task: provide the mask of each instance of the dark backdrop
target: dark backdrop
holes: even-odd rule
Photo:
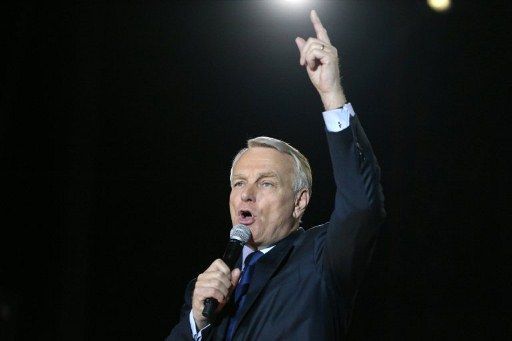
[[[0,121],[1,190],[0,339],[162,339],[177,321],[185,284],[221,254],[230,228],[228,175],[231,159],[247,138],[265,134],[288,141],[308,155],[314,170],[314,196],[303,223],[308,227],[328,220],[334,192],[319,99],[299,63],[294,37],[313,35],[307,12],[316,7],[340,55],[347,96],[359,114],[382,166],[388,217],[356,306],[350,336],[354,340],[383,339],[437,339],[504,336],[497,326],[508,319],[511,311],[502,303],[504,291],[505,232],[509,215],[504,206],[506,195],[506,117],[509,110],[510,82],[504,70],[510,62],[510,6],[458,1],[447,14],[432,13],[423,1],[397,2],[314,2],[294,8],[268,1],[192,2],[92,2],[54,4],[27,2],[2,7],[2,45]]]

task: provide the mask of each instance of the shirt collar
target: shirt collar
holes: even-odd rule
[[[242,269],[240,270],[243,270],[244,265],[246,257],[250,254],[256,251],[249,246],[248,245],[244,245],[242,253],[243,258],[242,261]],[[264,254],[265,254],[275,247],[275,245],[273,245],[266,248],[259,250],[261,252]]]

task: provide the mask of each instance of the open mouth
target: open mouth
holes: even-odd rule
[[[250,211],[242,210],[240,213],[241,217],[245,218],[252,217],[252,213]]]
[[[255,220],[255,217],[251,211],[247,210],[240,210],[238,215],[239,223],[243,224],[248,225],[252,224]]]

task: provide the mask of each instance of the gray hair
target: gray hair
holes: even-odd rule
[[[230,181],[232,181],[233,175],[233,170],[236,163],[240,158],[249,148],[256,147],[272,148],[282,153],[288,154],[293,158],[294,162],[293,168],[294,168],[293,190],[296,195],[301,190],[307,188],[311,196],[312,186],[312,171],[307,158],[294,147],[283,141],[270,137],[262,136],[247,140],[247,147],[240,150],[236,155],[233,160],[230,172]]]

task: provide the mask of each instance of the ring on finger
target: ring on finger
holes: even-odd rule
[[[323,43],[321,46],[321,50],[324,50],[325,46]]]

